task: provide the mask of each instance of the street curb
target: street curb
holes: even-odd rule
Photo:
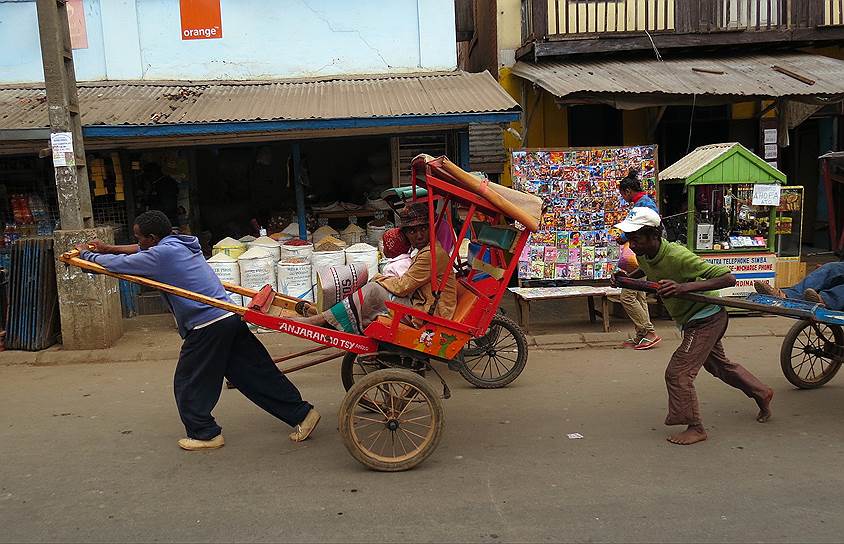
[[[180,349],[176,348],[141,349],[109,348],[97,350],[65,351],[59,345],[39,352],[11,351],[0,352],[0,367],[13,366],[58,366],[80,364],[104,364],[161,361],[175,362],[178,358]],[[624,349],[621,345],[627,337],[626,333],[615,331],[607,333],[596,332],[574,333],[554,333],[527,337],[529,348],[544,351],[564,351],[586,349]],[[759,330],[752,332],[737,334],[727,334],[725,338],[754,338],[767,337],[782,338],[786,334],[772,330]],[[270,344],[267,348],[274,357],[289,352],[289,348]],[[665,340],[680,340],[680,335],[678,330],[660,331]]]

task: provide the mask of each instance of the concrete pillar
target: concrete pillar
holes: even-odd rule
[[[123,334],[123,327],[118,280],[109,276],[90,274],[77,267],[65,265],[57,260],[56,267],[63,348],[71,350],[104,349],[113,345]],[[114,243],[113,230],[109,227],[97,227],[78,230],[58,230],[54,232],[54,247],[57,256],[78,244],[97,238],[108,243]]]

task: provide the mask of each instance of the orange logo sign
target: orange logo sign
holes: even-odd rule
[[[220,0],[180,0],[181,30],[182,40],[208,39],[218,39],[223,37],[222,30]]]

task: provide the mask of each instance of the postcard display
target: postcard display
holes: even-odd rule
[[[512,155],[512,168],[514,188],[537,195],[543,199],[545,207],[539,230],[532,234],[520,258],[518,276],[520,280],[576,280],[609,279],[618,261],[620,248],[615,239],[617,234],[612,227],[623,219],[631,206],[620,197],[617,184],[632,169],[639,171],[643,189],[653,196],[656,192],[656,146],[628,147],[584,149],[580,148],[552,150],[539,149],[514,151]]]

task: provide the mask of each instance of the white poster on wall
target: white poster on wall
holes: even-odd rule
[[[757,206],[779,206],[780,202],[780,185],[775,183],[771,184],[753,184],[752,205]]]
[[[53,163],[54,167],[70,167],[75,166],[75,158],[73,149],[72,136],[72,132],[60,132],[51,134],[51,143]]]

